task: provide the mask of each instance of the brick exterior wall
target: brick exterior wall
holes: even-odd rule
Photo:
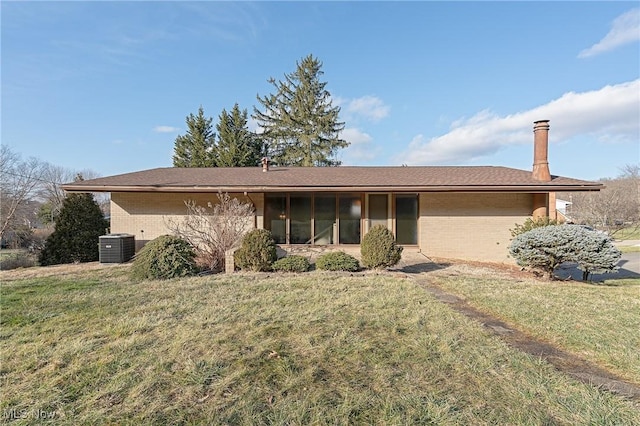
[[[514,263],[513,259],[507,257],[511,236],[509,229],[531,217],[532,209],[532,194],[512,193],[421,193],[420,198],[419,243],[421,252],[430,257],[462,259],[506,263]]]
[[[533,194],[513,193],[421,193],[419,197],[420,216],[418,222],[418,239],[420,251],[429,257],[450,258],[508,263],[514,263],[508,256],[508,248],[511,237],[509,229],[531,217],[533,204]],[[111,193],[111,233],[129,233],[136,237],[136,251],[147,242],[161,235],[168,233],[167,220],[179,218],[186,213],[185,199],[194,199],[201,205],[218,200],[215,193]],[[255,225],[259,228],[264,228],[264,194],[253,193],[246,196],[242,194],[231,194],[245,201],[251,201],[256,209]]]
[[[217,203],[217,193],[165,193],[147,192],[145,193],[111,193],[111,233],[127,233],[135,236],[136,244],[136,250],[140,249],[145,243],[169,232],[166,221],[180,219],[186,212],[185,200],[195,200],[201,205],[206,206],[208,202]],[[256,223],[261,227],[262,221],[264,198],[262,194],[251,194],[247,197],[242,194],[230,194],[244,201],[252,201],[256,210]]]

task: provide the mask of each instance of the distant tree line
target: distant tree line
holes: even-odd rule
[[[572,202],[567,208],[567,215],[569,220],[575,223],[588,225],[606,231],[613,236],[625,229],[640,229],[640,164],[628,164],[623,167],[617,177],[611,178],[605,178],[598,180],[606,186],[599,192],[558,193],[557,198],[564,200]]]
[[[20,153],[13,151],[8,145],[2,145],[0,149],[0,239],[2,247],[17,248],[42,245],[43,238],[53,230],[55,224],[61,213],[67,194],[62,190],[61,185],[78,179],[98,177],[97,173],[89,170],[77,171],[54,165],[33,157],[24,160]],[[107,194],[101,194],[91,198],[99,207],[102,216],[108,215],[109,199]],[[33,235],[36,229],[44,230],[37,236]]]
[[[348,147],[349,143],[339,138],[345,124],[339,121],[340,107],[332,105],[331,95],[326,88],[327,83],[319,80],[323,74],[321,62],[311,54],[298,61],[296,71],[284,75],[284,80],[268,79],[276,92],[265,96],[256,95],[261,108],[254,107],[253,117],[259,126],[258,132],[251,132],[248,127],[248,113],[236,103],[229,113],[224,108],[218,117],[219,121],[214,130],[212,117],[205,117],[202,105],[196,115],[192,114],[186,117],[187,132],[176,137],[174,148],[173,167],[229,167],[258,166],[262,157],[269,157],[275,164],[293,166],[336,166],[341,164],[336,158],[337,150]]]

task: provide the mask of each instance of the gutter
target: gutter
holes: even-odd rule
[[[208,193],[212,192],[243,193],[306,192],[392,192],[397,193],[436,192],[514,192],[539,193],[585,191],[599,191],[605,187],[601,184],[583,185],[564,185],[560,184],[552,185],[502,185],[498,186],[482,185],[412,186],[280,186],[93,186],[69,184],[61,187],[68,192],[147,192],[170,193]]]

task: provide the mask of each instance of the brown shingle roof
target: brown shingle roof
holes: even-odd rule
[[[208,192],[212,191],[235,192],[321,191],[404,191],[408,192],[439,191],[571,191],[600,190],[603,186],[597,183],[556,176],[549,182],[540,182],[533,179],[530,171],[494,166],[435,166],[403,167],[361,167],[342,166],[338,167],[273,167],[266,173],[259,167],[231,168],[160,168],[66,184],[62,187],[67,191],[94,192],[132,192],[141,191],[178,192]]]

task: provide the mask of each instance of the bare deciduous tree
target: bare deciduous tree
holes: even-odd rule
[[[35,158],[30,158],[27,160],[23,160],[20,155],[14,152],[7,145],[2,145],[0,149],[0,238],[4,237],[6,232],[16,226],[17,213],[22,206],[36,195],[36,190],[42,182],[42,179],[45,168],[45,163]]]
[[[601,192],[588,192],[568,194],[559,194],[558,198],[569,199],[572,203],[569,213],[570,219],[577,223],[587,224],[607,231],[613,235],[620,230],[632,226],[640,226],[640,167],[636,165],[627,165],[621,169],[621,174],[615,178],[600,180],[606,186]]]
[[[173,234],[186,240],[195,248],[198,260],[206,265],[211,270],[217,272],[224,268],[225,254],[228,250],[238,246],[243,236],[253,227],[254,213],[253,204],[240,201],[226,193],[217,193],[218,200],[216,204],[209,202],[206,207],[200,206],[193,200],[184,201],[188,212],[183,219],[170,218],[166,220],[166,225]]]
[[[79,172],[60,166],[53,165],[47,163],[44,170],[42,180],[38,190],[38,195],[44,203],[47,203],[51,216],[51,222],[58,215],[62,207],[63,202],[67,195],[61,187],[62,184],[72,182],[80,177],[85,180],[99,177],[99,174],[91,170],[83,170]],[[95,193],[94,198],[104,213],[108,213],[109,195],[102,193]]]

